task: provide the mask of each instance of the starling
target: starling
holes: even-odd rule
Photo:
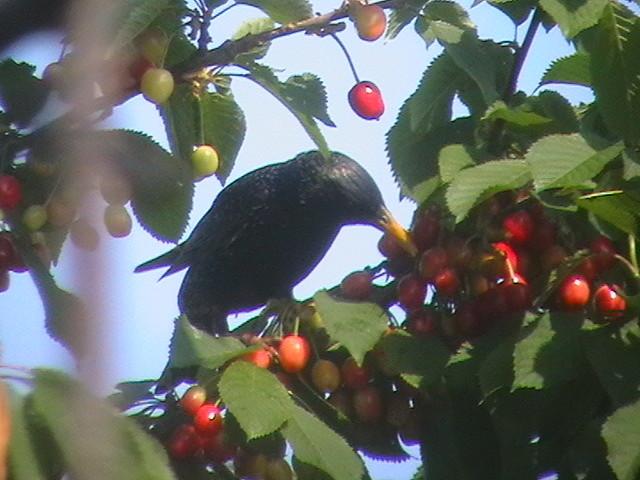
[[[379,189],[369,174],[351,158],[334,152],[328,160],[317,151],[303,153],[288,161],[259,168],[234,181],[223,189],[187,239],[170,251],[137,267],[136,273],[162,267],[169,267],[163,277],[188,268],[178,295],[179,308],[194,325],[215,334],[228,333],[226,317],[229,313],[253,309],[272,299],[291,298],[293,287],[310,273],[326,253],[343,225],[367,224],[389,232],[409,251],[416,251],[408,234],[392,216],[385,206]]]

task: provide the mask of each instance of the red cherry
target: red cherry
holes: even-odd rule
[[[581,263],[576,270],[576,272],[584,277],[591,282],[597,278],[599,270],[593,257],[587,257]]]
[[[527,309],[531,306],[532,300],[530,287],[524,278],[520,275],[516,273],[513,278],[502,284],[500,287],[503,291],[503,293],[510,311],[513,312],[519,312]]]
[[[421,252],[435,245],[438,239],[440,231],[440,221],[438,213],[434,211],[427,211],[417,219],[412,229],[412,237],[417,247]]]
[[[198,408],[193,419],[193,424],[197,432],[201,434],[201,435],[210,436],[217,434],[222,428],[222,417],[220,408],[213,404],[205,403]]]
[[[406,256],[406,253],[402,246],[400,245],[394,237],[387,233],[385,233],[380,239],[378,243],[378,249],[382,255],[390,260],[401,258]]]
[[[433,280],[436,275],[444,268],[447,266],[448,260],[448,256],[446,251],[443,247],[437,246],[424,251],[420,259],[419,266],[420,275],[426,280]]]
[[[382,396],[378,388],[373,385],[368,385],[365,387],[355,392],[353,398],[353,404],[356,417],[361,421],[367,423],[374,423],[380,420],[383,414],[384,407],[383,405]]]
[[[0,209],[12,210],[22,201],[22,187],[20,182],[12,175],[0,175]]]
[[[471,304],[464,304],[458,308],[452,318],[455,329],[458,334],[464,337],[471,338],[479,336],[486,332],[486,325],[475,312],[474,306]]]
[[[268,369],[271,363],[271,354],[265,349],[260,349],[243,355],[243,359],[252,363],[260,368]]]
[[[358,366],[354,358],[350,357],[343,362],[341,369],[342,377],[345,387],[356,390],[364,388],[368,384],[371,379],[371,374],[368,368],[364,366]]]
[[[541,264],[543,270],[549,272],[557,267],[565,260],[567,256],[567,252],[565,248],[560,245],[556,244],[550,247],[543,252],[540,260]]]
[[[167,446],[169,453],[173,459],[182,460],[194,456],[201,446],[201,441],[193,425],[184,424],[177,427],[169,439]]]
[[[220,430],[217,434],[203,438],[202,441],[202,445],[204,456],[215,463],[220,464],[224,463],[234,458],[238,448],[229,444],[223,430]]]
[[[305,368],[309,360],[311,353],[310,344],[306,338],[296,335],[290,335],[283,338],[278,349],[280,363],[284,371],[288,373],[295,373],[299,372]]]
[[[591,290],[589,282],[583,275],[571,275],[563,281],[559,288],[558,295],[558,299],[562,307],[567,310],[572,311],[580,310],[588,304],[590,296]]]
[[[434,285],[439,295],[446,297],[451,297],[458,293],[460,286],[460,280],[456,271],[451,268],[445,268],[438,273],[434,279]]]
[[[357,272],[353,272],[345,277],[342,281],[340,286],[343,296],[348,299],[355,300],[365,300],[371,297],[373,290],[373,283],[372,285],[373,276],[370,272],[364,271]]]
[[[477,298],[475,304],[475,312],[481,320],[490,322],[507,314],[510,309],[506,298],[502,289],[495,287],[488,290]]]
[[[605,284],[599,287],[594,294],[595,307],[598,313],[607,319],[617,319],[623,316],[627,307],[625,298],[617,293],[616,289],[609,285]]]
[[[419,309],[421,310],[416,310],[411,313],[406,321],[406,327],[409,332],[417,336],[428,336],[436,332],[437,326],[437,315],[430,309]]]
[[[465,269],[471,261],[473,256],[473,253],[466,240],[458,237],[452,237],[447,243],[446,248],[448,259],[448,264],[461,269]]]
[[[603,272],[611,268],[615,261],[615,255],[617,252],[616,248],[612,241],[607,237],[600,235],[593,240],[590,245],[590,250],[593,254],[593,260],[598,272]]]
[[[206,391],[202,386],[197,385],[192,386],[185,392],[180,401],[180,404],[184,411],[190,415],[195,415],[201,406],[205,403],[207,395]]]
[[[414,310],[420,308],[424,303],[426,296],[426,285],[425,281],[413,274],[409,274],[400,279],[397,288],[398,300],[401,306],[402,306],[408,311]]]
[[[511,266],[514,270],[518,270],[518,266],[519,262],[518,256],[515,250],[508,243],[502,242],[497,242],[492,244],[493,248],[502,255],[503,255],[505,259]]]
[[[378,119],[384,113],[385,108],[382,96],[380,90],[373,82],[367,81],[361,81],[352,87],[348,94],[348,99],[351,106],[355,113],[366,120]]]
[[[508,240],[518,244],[523,244],[528,242],[532,237],[535,225],[530,213],[525,210],[521,210],[509,214],[503,221],[502,225]]]
[[[556,238],[556,225],[550,221],[544,219],[537,222],[535,226],[531,240],[529,243],[530,248],[538,252],[543,251],[554,245]]]

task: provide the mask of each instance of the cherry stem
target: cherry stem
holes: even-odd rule
[[[619,261],[632,276],[635,282],[637,291],[640,291],[640,274],[635,266],[628,260],[624,257],[618,254],[614,254],[614,258]]]
[[[360,83],[360,80],[356,70],[355,66],[351,57],[346,47],[336,34],[333,33],[329,35],[336,41],[346,57],[347,60],[352,73],[355,79],[356,83]]]
[[[635,272],[638,272],[638,264],[636,247],[636,243],[634,235],[629,234],[628,237],[629,257],[630,261],[633,266],[635,270]]]

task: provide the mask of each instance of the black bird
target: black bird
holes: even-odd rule
[[[291,297],[293,287],[310,273],[326,253],[342,226],[353,224],[368,224],[387,231],[410,251],[416,251],[408,234],[392,216],[385,206],[380,191],[371,176],[356,162],[343,154],[333,152],[327,160],[317,151],[303,153],[288,161],[259,168],[234,181],[221,191],[187,240],[168,252],[137,267],[135,271],[140,272],[161,267],[169,267],[162,277],[188,268],[178,295],[179,308],[195,326],[213,333],[227,333],[226,317],[229,313],[256,308],[271,299]]]

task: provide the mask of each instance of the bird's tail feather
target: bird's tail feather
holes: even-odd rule
[[[175,261],[179,256],[180,252],[179,248],[175,248],[164,253],[157,257],[147,261],[137,266],[133,272],[138,273],[160,268],[167,267],[173,267]],[[169,269],[173,271],[173,268]]]

